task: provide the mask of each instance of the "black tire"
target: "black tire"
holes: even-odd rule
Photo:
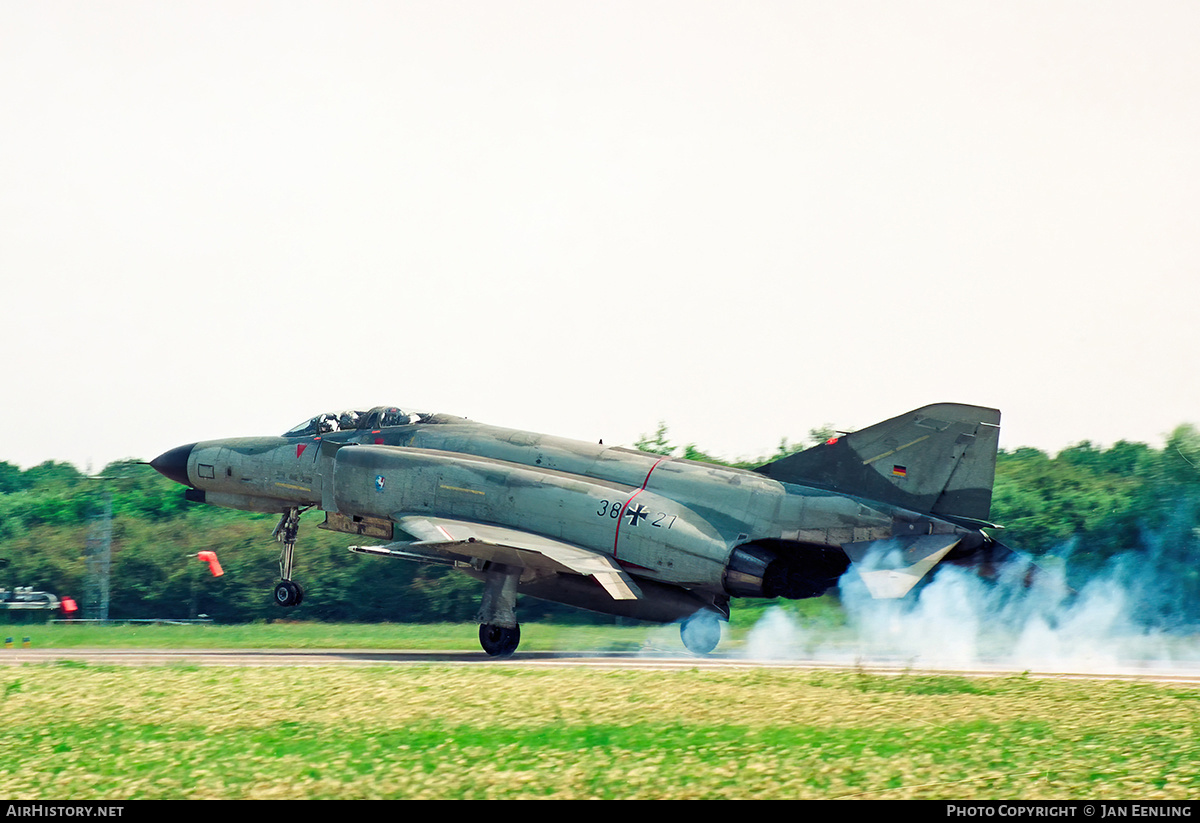
[[[683,622],[680,629],[682,641],[688,651],[696,655],[706,655],[712,652],[720,642],[721,636],[721,619],[714,611],[702,610],[697,612]]]
[[[274,599],[276,604],[282,607],[288,608],[296,606],[302,598],[302,591],[299,586],[292,581],[288,580],[282,580],[276,586],[274,592]]]
[[[482,648],[491,657],[508,657],[514,653],[520,643],[520,626],[503,627],[492,624],[481,624],[479,630],[479,637]]]

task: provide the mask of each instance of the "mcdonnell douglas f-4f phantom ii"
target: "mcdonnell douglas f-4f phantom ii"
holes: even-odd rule
[[[986,574],[1015,554],[984,532],[990,512],[1000,415],[995,409],[955,404],[927,406],[748,471],[476,423],[457,416],[405,412],[393,407],[319,415],[278,436],[203,441],[174,448],[150,462],[158,472],[186,486],[187,499],[240,510],[280,514],[275,536],[283,543],[275,600],[284,607],[300,603],[304,590],[291,578],[299,515],[312,507],[325,511],[324,528],[385,542],[374,546],[350,546],[356,552],[453,566],[483,581],[479,641],[489,656],[508,656],[518,647],[520,632],[515,612],[518,593],[577,607],[655,622],[682,621],[682,641],[695,654],[714,650],[732,597],[803,598],[821,595],[854,565],[875,597],[901,597],[940,562],[979,567]]]

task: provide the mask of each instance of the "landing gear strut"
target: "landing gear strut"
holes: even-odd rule
[[[493,564],[487,572],[479,616],[480,625],[479,638],[483,650],[491,657],[507,657],[514,653],[520,641],[520,630],[515,615],[517,588],[522,569]]]
[[[284,607],[295,607],[303,601],[304,591],[302,587],[291,579],[293,570],[295,544],[298,532],[300,511],[295,506],[283,514],[273,533],[277,541],[283,544],[279,561],[281,582],[276,585],[274,592],[274,599],[277,604]]]

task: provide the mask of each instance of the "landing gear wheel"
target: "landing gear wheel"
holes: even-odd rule
[[[520,637],[520,631],[519,626],[503,627],[492,624],[481,624],[479,630],[479,637],[482,648],[491,657],[507,657],[513,654],[519,645]]]
[[[276,604],[285,607],[293,607],[300,604],[303,599],[303,589],[296,583],[290,580],[283,580],[278,583],[274,591],[274,597]]]
[[[706,610],[700,610],[685,620],[681,626],[681,638],[687,650],[696,655],[706,655],[713,651],[719,643],[721,638],[721,631],[720,618],[716,613]]]

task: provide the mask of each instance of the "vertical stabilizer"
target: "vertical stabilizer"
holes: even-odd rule
[[[756,471],[781,482],[829,489],[845,494],[886,503],[921,513],[985,521],[989,519],[999,433],[1000,411],[989,408],[958,404],[929,405],[759,467]]]

